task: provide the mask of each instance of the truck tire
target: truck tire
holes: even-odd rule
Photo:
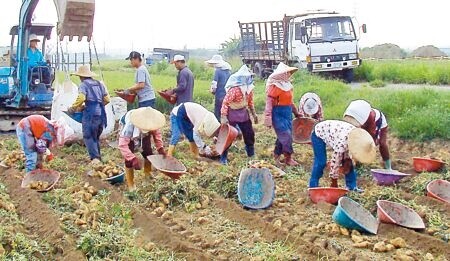
[[[255,62],[253,66],[253,72],[259,79],[263,79],[265,78],[264,69],[263,65],[259,62]]]
[[[346,69],[348,70],[343,70],[342,75],[342,79],[343,79],[345,83],[351,83],[354,79],[354,74],[353,69]]]

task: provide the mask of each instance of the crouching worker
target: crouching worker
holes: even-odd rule
[[[320,179],[327,164],[326,146],[330,146],[333,151],[332,158],[330,162],[330,176],[332,180],[332,187],[337,187],[337,180],[340,174],[344,174],[347,188],[352,191],[364,192],[357,187],[357,175],[352,161],[364,163],[369,163],[375,160],[376,151],[374,141],[368,132],[360,128],[358,128],[346,122],[334,120],[328,120],[318,123],[315,127],[311,137],[314,155],[314,160],[311,178],[309,184],[310,188],[318,187]],[[347,173],[340,173],[343,166]]]
[[[220,125],[214,114],[199,104],[191,102],[185,102],[187,103],[182,103],[173,109],[170,117],[171,123],[171,138],[167,156],[173,156],[176,145],[179,141],[181,134],[184,134],[190,143],[190,150],[197,158],[199,155],[199,149],[196,142],[199,143],[200,137],[197,135],[205,135],[208,137],[212,137],[219,131]]]
[[[51,159],[52,154],[50,154],[48,149],[57,146],[63,146],[66,141],[70,140],[72,135],[74,134],[74,130],[67,125],[62,117],[59,121],[51,121],[41,115],[31,115],[21,120],[18,124],[16,130],[17,136],[26,157],[25,166],[26,172],[30,172],[38,168],[42,168],[42,162],[45,153],[47,155],[47,159]]]
[[[229,124],[232,126],[238,126],[242,132],[245,145],[245,149],[248,157],[253,157],[255,153],[254,145],[255,141],[255,135],[249,113],[251,114],[256,125],[259,122],[255,111],[253,99],[253,91],[254,87],[252,75],[246,65],[243,65],[238,72],[234,73],[229,79],[225,87],[226,91],[221,110],[221,124]],[[221,164],[227,164],[228,147],[222,154],[220,160]]]
[[[320,122],[324,120],[322,103],[320,98],[316,93],[308,92],[301,97],[298,111],[301,118],[302,117],[308,117],[316,120]]]
[[[151,146],[151,137],[150,132],[161,129],[165,124],[165,118],[162,113],[150,107],[144,107],[135,110],[131,110],[121,118],[120,122],[121,126],[121,130],[119,136],[119,149],[125,161],[126,180],[129,191],[133,191],[136,189],[134,181],[134,170],[140,170],[142,166],[140,161],[134,153],[135,145],[134,140],[140,138],[142,135],[142,148],[143,150],[142,155],[144,159],[144,172],[145,176],[151,176],[151,163],[146,157],[153,154]]]

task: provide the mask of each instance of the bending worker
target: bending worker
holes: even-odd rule
[[[388,135],[388,124],[385,115],[380,111],[371,107],[371,106],[367,101],[361,100],[355,100],[350,103],[346,110],[344,114],[344,121],[345,121],[357,127],[360,127],[366,130],[372,136],[374,140],[376,145],[379,146],[379,151],[383,160],[385,169],[392,169],[389,148],[387,141]]]
[[[77,98],[70,108],[68,109],[69,113],[83,111],[82,122],[82,129],[84,142],[89,154],[91,160],[91,164],[97,164],[101,162],[100,141],[100,136],[107,124],[107,117],[105,109],[105,105],[110,102],[110,97],[104,85],[99,81],[92,78],[96,76],[96,74],[90,71],[89,67],[86,65],[78,67],[78,71],[71,74],[79,76],[81,83],[79,87],[79,93]]]
[[[26,157],[25,166],[26,173],[38,168],[42,168],[42,161],[44,154],[49,153],[48,149],[57,146],[63,146],[65,142],[69,140],[75,131],[66,124],[63,117],[57,121],[51,121],[41,115],[31,115],[21,120],[18,124],[16,130],[16,134]]]
[[[142,136],[150,136],[149,132],[161,129],[165,124],[165,118],[162,113],[150,107],[144,107],[137,109],[128,111],[120,120],[120,124],[121,128],[119,136],[119,149],[125,161],[126,175],[126,180],[129,190],[131,191],[135,190],[134,175],[134,171],[142,169],[142,165],[140,161],[134,153],[135,148],[135,144],[134,140],[139,138]],[[148,142],[142,144],[142,155],[144,159],[144,173],[147,177],[151,175],[151,163],[146,157],[153,154],[151,146],[151,139],[148,139]]]
[[[190,149],[196,158],[199,156],[199,150],[195,141],[195,137],[196,133],[210,137],[214,136],[220,130],[220,124],[216,118],[215,115],[199,104],[191,102],[187,102],[179,105],[172,110],[171,117],[171,138],[168,152],[168,156],[173,156],[176,145],[179,141],[181,134],[184,134],[190,143]]]
[[[311,92],[307,92],[301,97],[298,111],[301,117],[308,117],[316,120],[320,122],[324,120],[322,103],[320,97],[315,93]]]

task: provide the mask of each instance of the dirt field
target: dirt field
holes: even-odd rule
[[[47,167],[60,171],[62,176],[56,188],[45,194],[20,188],[23,164],[19,161],[16,168],[0,169],[0,244],[0,255],[9,260],[20,255],[29,260],[79,260],[83,258],[115,260],[177,260],[181,259],[194,260],[450,260],[450,206],[425,196],[425,187],[428,181],[438,178],[450,179],[450,173],[446,170],[436,173],[416,173],[412,170],[411,157],[428,155],[438,157],[450,163],[449,141],[436,141],[418,144],[391,138],[390,142],[394,168],[414,175],[394,187],[379,187],[372,182],[369,170],[380,164],[359,167],[359,185],[366,190],[362,195],[348,195],[366,206],[372,213],[376,213],[376,199],[386,199],[403,203],[415,209],[423,218],[427,226],[426,231],[416,231],[382,223],[376,236],[362,234],[339,227],[331,219],[335,206],[323,203],[314,205],[307,196],[306,189],[312,162],[312,148],[308,145],[295,145],[296,159],[301,163],[300,167],[285,169],[287,176],[276,178],[276,200],[269,209],[258,211],[244,210],[237,201],[236,184],[240,169],[248,165],[248,159],[244,158],[243,141],[237,141],[231,150],[229,167],[210,161],[198,161],[189,156],[187,142],[180,143],[175,156],[183,161],[190,172],[176,183],[155,171],[151,179],[137,174],[137,193],[127,193],[125,185],[113,186],[97,178],[90,178],[86,174],[89,170],[87,154],[83,146],[73,144],[56,152],[56,158]],[[275,135],[261,125],[257,125],[257,159],[270,160]],[[12,153],[18,146],[14,136],[3,136],[0,145],[0,158]],[[105,140],[103,148],[103,160],[122,164],[118,151],[108,147]],[[19,232],[24,236],[19,240],[10,236]],[[321,181],[322,185],[328,185],[328,179],[324,177]]]

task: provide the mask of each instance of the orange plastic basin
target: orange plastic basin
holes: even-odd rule
[[[234,127],[228,124],[221,126],[218,137],[216,147],[216,151],[220,154],[222,154],[225,150],[229,148],[234,141],[238,135],[238,130]]]
[[[23,179],[21,185],[22,188],[26,188],[33,182],[37,181],[41,181],[49,183],[50,185],[49,187],[43,190],[36,190],[39,192],[46,192],[52,190],[58,181],[60,177],[60,173],[56,171],[52,170],[40,169],[35,169],[35,170],[28,172]]]
[[[408,228],[415,229],[424,229],[425,225],[422,219],[414,210],[399,203],[389,201],[385,200],[377,200],[377,212],[378,218],[380,222],[394,224]]]
[[[166,91],[158,91],[158,94],[164,99],[171,104],[175,104],[177,100],[176,95],[174,94],[170,95],[169,93],[168,95],[168,90],[164,90]]]
[[[413,164],[415,171],[420,172],[433,172],[438,170],[442,168],[445,164],[445,162],[441,161],[442,160],[428,158],[418,157],[413,157]]]
[[[319,202],[326,202],[330,204],[337,204],[338,201],[341,197],[346,195],[349,191],[349,190],[343,188],[323,187],[318,187],[316,188],[309,188],[308,191],[309,196],[312,202],[316,204]]]
[[[117,96],[118,96],[123,99],[129,103],[134,103],[136,96],[136,94],[129,94],[128,92],[128,94],[123,91],[119,90],[116,90],[115,92]]]
[[[293,129],[293,140],[294,142],[299,144],[303,144],[311,142],[311,134],[314,127],[317,122],[317,121],[311,118],[301,117],[302,118],[297,118],[293,120],[292,125]]]
[[[164,156],[165,155],[151,155],[146,158],[151,162],[151,163],[154,168],[173,179],[179,179],[182,175],[186,173],[187,170],[183,163],[176,159],[176,158]]]

